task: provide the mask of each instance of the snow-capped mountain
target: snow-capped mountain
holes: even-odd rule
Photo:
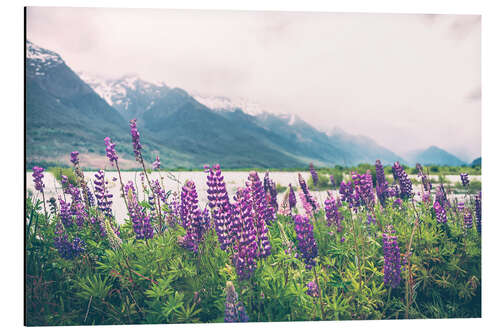
[[[140,78],[136,75],[131,74],[123,76],[117,79],[109,79],[83,72],[77,72],[81,79],[85,82],[100,96],[110,105],[122,113],[126,118],[139,117],[146,111],[153,107],[156,102],[171,90],[164,82],[158,82],[154,83],[145,81]]]
[[[244,98],[239,97],[237,98],[230,98],[222,96],[212,96],[204,94],[196,93],[191,93],[192,97],[196,99],[200,103],[215,111],[235,111],[236,109],[240,109],[247,114],[255,116],[265,112],[269,112],[268,109],[261,104],[251,100]]]
[[[26,52],[27,64],[36,76],[45,76],[45,70],[56,66],[65,63],[62,59],[58,54],[54,52],[40,47],[36,45],[29,41],[27,41]]]

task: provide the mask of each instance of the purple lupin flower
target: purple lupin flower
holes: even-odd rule
[[[470,182],[469,179],[469,175],[466,173],[460,173],[460,176],[463,187],[468,187]]]
[[[433,206],[435,213],[437,222],[442,223],[447,223],[447,217],[445,209],[442,207],[438,201],[435,201]]]
[[[74,237],[72,241],[68,241],[68,234],[64,233],[59,235],[54,238],[54,245],[58,251],[58,252],[62,259],[70,260],[74,259],[85,251],[85,243],[78,237]]]
[[[78,151],[74,151],[70,153],[70,160],[71,162],[75,167],[78,166],[79,162],[79,153]]]
[[[118,159],[118,156],[116,152],[115,146],[116,144],[112,142],[112,140],[108,137],[107,136],[104,140],[106,147],[106,155],[113,166]]]
[[[267,224],[270,225],[272,221],[276,220],[276,212],[274,207],[275,203],[273,203],[273,199],[269,193],[267,193],[265,197],[267,199],[265,200],[266,204],[264,210],[264,218]]]
[[[476,223],[476,228],[478,233],[481,234],[481,222],[482,224],[481,217],[482,217],[481,200],[482,195],[480,190],[480,192],[475,196],[475,203]]]
[[[167,197],[167,195],[164,189],[162,188],[158,179],[156,179],[152,181],[152,189],[154,194],[164,203],[166,203]],[[154,196],[153,199],[153,204],[151,205],[154,205]]]
[[[389,188],[388,183],[385,176],[384,168],[380,161],[381,160],[377,160],[375,164],[376,174],[376,193],[379,201],[383,207],[385,207],[387,199],[390,195],[388,192]]]
[[[305,211],[307,216],[312,218],[314,213],[313,214],[313,209],[311,205],[307,199],[303,191],[299,191],[299,197],[302,203],[302,205]]]
[[[97,205],[100,211],[101,211],[106,215],[104,216],[112,217],[112,211],[111,209],[112,201],[111,199],[113,196],[108,190],[106,185],[109,183],[105,180],[105,175],[103,170],[99,170],[95,175],[94,185],[95,192],[95,196],[97,200]]]
[[[256,231],[258,247],[258,257],[263,258],[271,254],[271,247],[268,236],[268,229],[265,217],[267,206],[263,185],[256,171],[250,171],[246,185],[249,190],[252,202],[253,220]]]
[[[73,203],[82,202],[80,190],[79,188],[74,186],[70,183],[68,183],[70,182],[66,183],[66,186],[63,191],[65,194],[69,194],[71,196],[72,200]]]
[[[423,168],[421,164],[417,163],[416,166],[417,171],[418,169],[418,175],[421,179],[421,181],[425,191],[430,192],[432,188],[432,185],[427,176],[424,172]]]
[[[364,205],[368,207],[372,207],[374,203],[373,185],[370,170],[367,170],[365,174],[358,174],[352,171],[352,177],[354,184],[355,195],[359,197]]]
[[[35,166],[33,168],[33,173],[32,175],[35,186],[35,189],[42,193],[43,193],[45,185],[44,184],[42,179],[44,178],[44,174],[43,173],[44,169],[43,167]]]
[[[207,182],[208,190],[207,188],[209,206],[212,211],[212,216],[221,249],[225,250],[229,247],[231,243],[234,243],[234,236],[231,232],[231,208],[225,182],[221,172],[220,165],[216,164],[211,168],[207,166],[205,168],[207,175]]]
[[[330,181],[334,190],[336,188],[336,184],[335,180],[334,175],[330,175],[330,177],[329,175]]]
[[[72,226],[71,208],[70,209],[71,204],[66,202],[60,197],[59,196],[60,212],[60,217],[62,224],[66,227]]]
[[[305,181],[301,175],[300,173],[298,174],[299,184],[305,197],[307,201],[311,206],[314,212],[315,211],[316,211],[318,207],[318,205],[317,203],[312,196],[309,190]]]
[[[447,198],[447,196],[443,185],[441,184],[437,189],[436,187],[435,195],[435,199],[443,208],[451,206]]]
[[[359,191],[355,191],[355,187],[351,181],[346,182],[342,181],[340,185],[339,192],[341,195],[341,201],[346,202],[348,203],[350,208],[354,208],[356,210],[359,205],[360,207],[361,199],[359,195]]]
[[[157,155],[155,160],[152,164],[153,169],[155,170],[159,170],[161,166],[161,164],[159,156]]]
[[[367,223],[368,225],[377,223],[376,216],[372,213],[368,213],[367,216]]]
[[[84,208],[85,208],[82,202],[76,202],[78,203],[73,203],[71,206],[71,213],[73,218],[75,222],[78,227],[82,227],[86,218],[87,218],[87,213]]]
[[[238,295],[236,291],[232,282],[228,281],[226,284],[226,289],[225,316],[224,321],[232,323],[237,322],[248,322],[249,318],[242,303],[238,299]]]
[[[393,166],[393,172],[395,177],[398,181],[400,186],[401,193],[401,197],[404,198],[409,198],[413,196],[412,188],[412,184],[407,174],[399,163],[400,162],[395,162]]]
[[[186,230],[186,234],[183,239],[182,245],[196,253],[198,252],[198,247],[204,235],[208,228],[204,219],[198,206],[198,198],[195,183],[189,179],[183,187],[181,195],[181,217],[184,229]]]
[[[140,142],[140,135],[137,128],[137,124],[136,123],[137,119],[133,118],[135,119],[130,120],[129,125],[132,138],[133,148],[136,159],[138,162],[142,163],[143,160],[141,151],[142,147],[141,143]]]
[[[397,241],[397,236],[395,235],[395,231],[390,224],[383,235],[384,262],[384,284],[392,288],[396,288],[399,286],[401,279],[401,275],[400,252]]]
[[[269,172],[265,172],[264,183],[264,190],[266,194],[266,197],[268,194],[268,200],[267,200],[274,209],[276,212],[278,209],[277,194],[276,185],[269,177]]]
[[[88,200],[89,198],[89,205],[90,207],[94,207],[95,203],[94,195],[93,194],[90,189],[90,188],[87,187],[86,189]]]
[[[310,171],[314,186],[316,187],[318,184],[319,178],[317,173],[314,167],[312,161],[309,165],[309,167]]]
[[[325,201],[325,212],[328,226],[331,226],[332,224],[336,225],[337,229],[337,233],[342,231],[342,226],[341,222],[343,218],[342,214],[339,212],[337,202],[333,196],[332,192],[328,191],[328,195],[326,200]]]
[[[346,182],[342,181],[340,185],[339,192],[341,195],[341,201],[349,203],[351,202],[351,198],[353,194],[354,190],[350,181]]]
[[[236,229],[232,232],[237,235],[235,246],[236,252],[233,258],[234,265],[239,278],[243,280],[251,277],[256,267],[256,262],[258,247],[255,227],[253,222],[251,196],[248,188],[240,188],[235,197],[236,202],[233,207],[233,219],[232,228]]]
[[[290,209],[292,209],[297,206],[296,205],[297,202],[295,193],[291,184],[289,184],[289,203]]]
[[[314,238],[313,230],[313,226],[310,222],[308,216],[297,215],[294,217],[295,223],[295,229],[297,237],[298,243],[298,248],[301,253],[301,256],[304,261],[306,265],[306,269],[311,269],[316,263],[315,259],[318,254],[318,250],[316,242]]]
[[[402,200],[400,198],[396,198],[393,203],[392,207],[394,208],[401,209],[402,207]]]
[[[136,239],[145,239],[145,240],[153,238],[154,232],[151,223],[151,216],[147,214],[145,208],[140,206],[134,186],[131,180],[124,187],[124,192],[127,194],[128,210],[134,232],[136,235]]]
[[[309,296],[314,297],[319,297],[319,290],[318,286],[315,281],[310,281],[307,285],[308,289],[306,292]]]

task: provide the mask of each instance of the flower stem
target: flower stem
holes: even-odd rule
[[[322,320],[325,320],[325,314],[323,301],[322,296],[322,289],[319,283],[319,282],[316,270],[316,266],[313,266],[313,270],[315,278],[316,285],[317,285],[319,290],[320,304],[322,316]]]

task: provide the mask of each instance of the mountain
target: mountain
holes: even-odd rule
[[[232,99],[222,96],[213,96],[196,93],[191,94],[179,88],[170,88],[163,84],[155,84],[146,82],[137,77],[128,76],[117,80],[102,80],[82,72],[81,77],[114,107],[130,117],[137,117],[142,125],[154,134],[154,136],[174,149],[190,153],[189,163],[197,163],[202,161],[213,160],[244,166],[248,163],[258,166],[275,166],[279,167],[305,165],[312,161],[319,166],[336,164],[349,165],[365,162],[370,163],[380,157],[388,164],[400,158],[366,138],[361,143],[350,137],[329,136],[319,131],[295,115],[287,114],[276,115],[269,112],[259,103],[243,98]],[[138,105],[140,112],[134,108],[124,109],[124,105]],[[374,157],[372,152],[383,152],[384,156]],[[258,162],[254,156],[263,155]],[[368,148],[371,154],[363,154]],[[149,91],[140,87],[149,86]],[[141,103],[139,97],[148,102]]]
[[[116,148],[120,156],[122,167],[128,168],[137,167],[130,142],[128,121],[116,109],[112,107],[73,71],[58,54],[38,46],[28,41],[26,47],[26,157],[28,166],[41,162],[51,161],[57,163],[68,164],[70,152],[76,150],[80,151],[82,165],[91,167],[102,168],[110,165],[106,162],[104,138],[110,136],[117,144]],[[149,147],[146,157],[152,160],[154,153],[161,153],[181,160],[185,158],[184,154],[176,152],[156,142],[151,134],[146,131],[141,131],[144,145]]]
[[[137,118],[141,121],[143,113],[150,109],[159,99],[164,97],[172,90],[162,82],[155,83],[147,82],[141,79],[136,75],[131,74],[125,75],[117,79],[108,79],[82,72],[77,72],[81,79],[85,82],[110,105],[120,112],[125,119]]]
[[[70,69],[58,54],[49,50],[42,48],[28,41],[26,48],[26,153],[28,162],[45,159],[55,159],[63,155],[69,156],[70,151],[81,150],[93,153],[98,143],[102,146],[104,137],[111,133],[127,133],[127,123],[120,113],[111,107]],[[99,149],[99,153],[103,153],[104,149]]]
[[[378,144],[372,139],[368,137],[360,135],[353,135],[346,132],[339,128],[336,127],[329,131],[328,134],[330,141],[333,145],[341,147],[350,147],[350,152],[353,156],[354,164],[363,163],[372,163],[378,159],[385,165],[394,163],[396,161],[403,163],[406,161],[400,156],[394,153],[388,149]]]
[[[474,159],[471,164],[471,166],[476,167],[474,166],[478,166],[481,167],[482,159],[481,157]]]
[[[249,99],[243,98],[230,98],[222,96],[213,96],[199,93],[195,92],[196,93],[192,93],[192,97],[202,104],[215,111],[235,111],[238,109],[242,110],[245,113],[255,116],[267,112],[264,106],[256,102]]]
[[[410,164],[414,164],[418,162],[424,165],[440,165],[459,166],[467,164],[454,155],[438,147],[434,146],[430,146],[430,147],[424,150],[418,150],[410,152],[406,154],[406,158]]]
[[[76,74],[58,54],[27,42],[27,156],[29,161],[46,160],[67,161],[69,153],[78,149],[82,154],[82,164],[87,166],[104,167],[105,157],[103,138],[109,136],[116,142],[121,164],[126,168],[136,167],[130,142],[128,120],[132,118],[138,118],[145,159],[150,162],[159,153],[164,167],[201,167],[205,164],[218,163],[227,168],[250,167],[275,168],[302,167],[311,162],[318,166],[351,165],[363,162],[373,163],[377,158],[389,163],[402,159],[368,138],[349,135],[344,132],[328,133],[320,132],[296,115],[270,113],[261,105],[246,99],[230,99],[225,97],[191,94],[181,88],[172,88],[163,83],[147,82],[134,75],[126,75],[117,79],[105,79],[83,73]]]

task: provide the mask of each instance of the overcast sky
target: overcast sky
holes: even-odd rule
[[[354,134],[364,134],[397,153],[437,145],[469,161],[481,153],[481,94],[480,59],[481,17],[471,15],[355,14],[271,12],[202,11],[126,9],[48,8],[28,8],[27,19],[27,37],[34,43],[59,53],[70,67],[105,77],[118,77],[132,72],[147,80],[164,81],[167,85],[205,94],[248,98],[265,106],[274,113],[294,113],[319,129],[326,130],[337,127]]]

